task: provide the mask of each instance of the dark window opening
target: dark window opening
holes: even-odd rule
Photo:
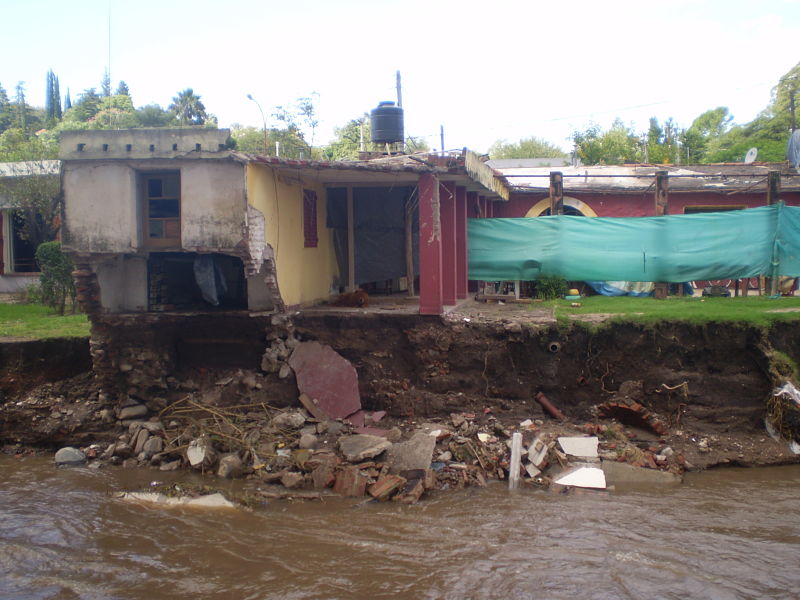
[[[35,258],[36,247],[28,240],[24,238],[22,232],[24,224],[23,217],[17,214],[13,214],[10,222],[11,228],[11,242],[12,264],[13,272],[22,273],[39,271]]]
[[[154,312],[189,310],[238,310],[247,308],[247,285],[242,262],[239,258],[220,254],[206,254],[170,252],[150,253],[148,260],[148,310]]]
[[[563,207],[563,214],[570,216],[586,216],[579,210],[571,206],[565,204]],[[544,212],[542,212],[540,216],[551,216],[551,209],[547,208]]]
[[[316,192],[312,190],[304,189],[303,194],[303,218],[304,240],[304,247],[316,248],[318,244],[317,217],[317,196]]]
[[[132,151],[132,144],[126,144],[126,151]]]

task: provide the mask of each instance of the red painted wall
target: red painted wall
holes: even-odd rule
[[[574,193],[564,192],[567,196],[575,198],[589,205],[601,217],[627,217],[654,216],[654,201],[653,194],[606,194]],[[764,193],[740,193],[731,195],[703,192],[688,192],[684,193],[672,193],[669,197],[669,214],[684,214],[685,206],[744,206],[748,208],[766,205],[766,198]],[[494,202],[494,217],[524,217],[529,209],[548,196],[544,194],[512,194],[509,202]],[[789,206],[800,206],[800,193],[796,192],[781,193],[781,199]]]

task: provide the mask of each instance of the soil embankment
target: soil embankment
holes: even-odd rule
[[[316,340],[329,345],[356,366],[363,409],[388,412],[383,426],[411,430],[415,424],[428,420],[450,423],[453,414],[471,414],[478,425],[491,421],[493,430],[513,429],[524,419],[533,419],[542,432],[578,430],[602,436],[609,449],[633,440],[646,461],[666,447],[682,459],[680,466],[692,469],[723,465],[761,465],[797,462],[784,443],[772,441],[764,430],[765,403],[775,385],[800,359],[800,323],[780,324],[768,330],[733,324],[692,325],[666,322],[652,327],[613,323],[594,331],[578,326],[564,328],[505,320],[478,323],[458,316],[445,319],[394,315],[356,314],[300,315],[293,316],[294,334],[301,340]],[[19,359],[4,361],[1,443],[53,447],[69,444],[81,445],[115,440],[129,428],[118,420],[118,402],[101,398],[89,373],[53,381],[88,366],[87,350],[66,346],[64,341],[43,341],[36,350],[4,349]],[[144,398],[151,418],[163,415],[166,407],[190,397],[195,404],[232,412],[239,405],[255,420],[254,405],[274,408],[299,407],[294,376],[231,366],[200,365],[202,354],[191,353],[191,360],[178,363],[168,380],[169,388],[157,398]],[[567,422],[555,422],[533,398],[540,391],[567,416]],[[243,366],[253,364],[253,356],[241,357]]]

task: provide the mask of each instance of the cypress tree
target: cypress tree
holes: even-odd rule
[[[104,97],[109,97],[111,94],[111,82],[109,73],[108,69],[105,69],[104,72],[101,83],[101,95]]]
[[[18,82],[16,89],[15,110],[16,108],[16,126],[27,133],[28,129],[28,108],[26,102],[24,91],[24,82]]]
[[[69,88],[68,87],[67,92],[65,97],[64,108],[64,112],[71,109],[72,107],[72,103],[71,101]]]
[[[62,111],[61,100],[58,77],[54,75],[54,92],[53,94],[54,112],[56,120],[60,121],[62,118]]]
[[[53,120],[55,112],[53,101],[53,74],[52,69],[47,72],[46,90],[45,107],[45,113],[46,121],[49,122]]]

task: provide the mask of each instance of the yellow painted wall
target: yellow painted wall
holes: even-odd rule
[[[331,230],[326,227],[326,195],[324,187],[316,183],[295,178],[287,180],[270,167],[250,163],[247,167],[247,194],[249,203],[264,214],[266,222],[266,240],[275,252],[279,288],[284,302],[288,306],[301,304],[308,305],[330,297],[331,284],[338,273]],[[317,194],[317,224],[318,244],[316,248],[305,248],[303,226],[303,189],[315,190]]]

